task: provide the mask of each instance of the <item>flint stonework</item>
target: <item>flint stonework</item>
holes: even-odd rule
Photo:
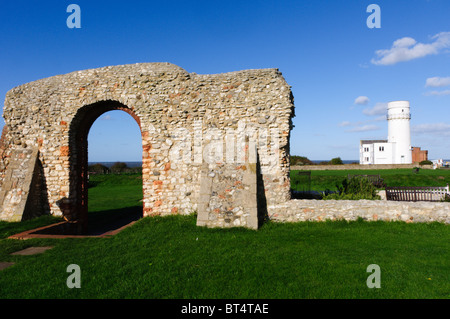
[[[267,204],[276,205],[290,199],[289,172],[289,138],[294,112],[293,97],[289,86],[278,69],[247,70],[220,74],[204,75],[189,72],[170,63],[143,63],[130,65],[111,66],[59,75],[24,84],[10,90],[6,96],[3,114],[5,125],[0,143],[0,183],[3,199],[0,220],[20,219],[25,210],[18,197],[25,179],[13,186],[8,174],[17,163],[14,154],[24,149],[35,150],[42,169],[42,183],[38,183],[49,212],[78,224],[83,229],[87,221],[87,134],[94,121],[105,112],[112,110],[123,110],[133,117],[140,128],[142,137],[143,187],[143,216],[178,214],[189,214],[199,210],[202,196],[201,187],[203,165],[216,166],[217,176],[225,177],[235,171],[236,181],[243,177],[238,167],[252,163],[252,145],[256,145],[256,152],[260,160]],[[212,222],[212,215],[200,223],[219,226],[242,225],[254,228],[255,222],[245,218],[248,213],[231,207],[225,213],[216,217],[224,223]],[[236,205],[245,209],[258,206],[246,197],[247,207]],[[32,177],[32,168],[22,173]]]

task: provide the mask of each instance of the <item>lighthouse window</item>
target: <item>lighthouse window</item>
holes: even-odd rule
[[[379,151],[382,151],[380,152],[384,151],[384,146],[380,146],[379,149]]]
[[[404,112],[404,109],[402,109],[402,112]]]

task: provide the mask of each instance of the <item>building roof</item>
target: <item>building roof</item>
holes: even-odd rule
[[[361,146],[363,144],[367,144],[382,143],[388,143],[388,140],[361,140],[360,142]]]

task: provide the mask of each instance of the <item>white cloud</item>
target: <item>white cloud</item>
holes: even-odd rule
[[[355,99],[354,104],[361,105],[367,105],[369,101],[369,98],[366,96],[360,96]]]
[[[428,78],[426,81],[426,87],[439,87],[450,86],[450,77],[431,77],[433,78]]]
[[[351,122],[347,121],[344,121],[339,124],[340,127],[344,127],[351,126]]]
[[[386,114],[384,114],[382,115],[377,117],[372,121],[378,122],[382,121],[386,121],[387,119]]]
[[[446,123],[429,123],[425,124],[413,125],[411,128],[413,134],[434,134],[444,136],[450,136],[450,124]]]
[[[378,126],[374,125],[365,125],[356,127],[353,128],[345,131],[348,132],[362,132],[378,130],[381,129]]]
[[[387,103],[377,103],[374,107],[370,108],[367,108],[363,110],[363,114],[371,116],[387,114]]]
[[[106,115],[102,117],[102,120],[106,120],[107,121],[112,119],[111,115]]]
[[[411,60],[424,57],[433,54],[438,54],[443,49],[450,48],[450,32],[442,32],[430,38],[434,41],[428,44],[418,43],[414,38],[406,37],[394,41],[392,46],[390,49],[378,50],[376,51],[377,59],[372,59],[371,62],[376,65],[392,65],[397,63]]]
[[[345,132],[361,132],[378,130],[381,128],[375,124],[381,121],[386,121],[387,107],[387,103],[378,103],[373,107],[364,109],[363,112],[365,114],[373,117],[367,120],[363,121],[352,122],[348,121],[343,121],[337,125],[340,127],[349,127]]]
[[[450,90],[445,90],[441,91],[432,91],[425,93],[425,95],[430,96],[437,96],[450,95]]]
[[[365,68],[363,69],[369,68],[369,65],[366,63],[360,63],[359,66],[361,68]]]

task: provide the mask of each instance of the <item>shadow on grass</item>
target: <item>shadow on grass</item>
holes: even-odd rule
[[[97,186],[98,185],[102,183],[102,181],[89,181],[88,184],[88,188],[92,188]]]
[[[142,206],[135,206],[133,207],[129,207],[93,212],[88,212],[88,231],[82,235],[90,236],[99,236],[119,229],[143,217]],[[42,235],[80,235],[74,231],[70,224],[65,224],[63,223],[33,232],[33,234]]]
[[[135,206],[133,207],[128,207],[119,209],[115,209],[88,213],[88,235],[99,235],[122,227],[143,217],[143,213],[142,206]]]

